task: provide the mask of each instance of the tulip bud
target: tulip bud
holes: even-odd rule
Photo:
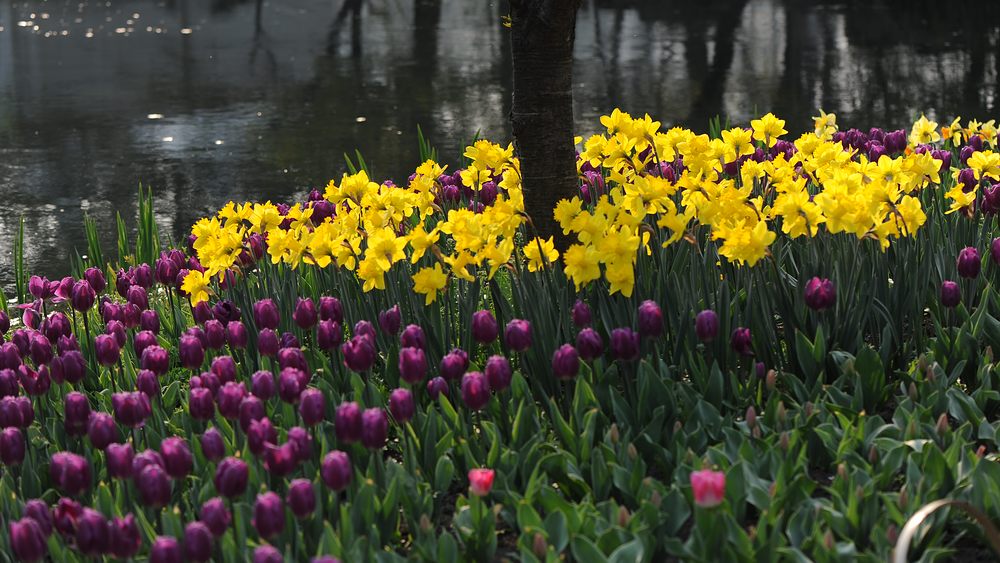
[[[27,562],[43,560],[49,552],[46,538],[39,525],[34,519],[25,517],[17,521],[10,521],[9,526],[10,547],[18,560]]]
[[[101,412],[93,412],[88,415],[87,430],[87,435],[94,449],[103,450],[107,449],[109,445],[119,440],[119,431],[112,416],[107,413]]]
[[[109,443],[105,449],[106,461],[109,477],[120,479],[127,479],[132,477],[133,473],[134,452],[131,443],[120,444],[116,443]]]
[[[148,397],[144,394],[140,392],[121,392],[112,395],[112,404],[117,422],[123,425],[131,427],[141,426],[151,413],[151,405]]]
[[[321,476],[325,484],[331,489],[335,491],[341,491],[351,483],[353,472],[350,459],[346,452],[335,450],[328,453],[324,458],[321,465]]]
[[[348,444],[361,440],[362,418],[361,410],[358,404],[353,402],[345,402],[338,407],[335,416],[335,432],[339,441]]]
[[[118,361],[120,354],[120,347],[114,336],[103,334],[96,337],[94,345],[95,353],[98,361],[101,365],[108,366],[114,365]]]
[[[318,313],[314,302],[309,298],[298,298],[293,313],[293,320],[298,327],[304,330],[310,329],[317,324],[318,317]]]
[[[23,512],[23,516],[29,518],[34,519],[38,524],[44,536],[48,537],[52,531],[52,515],[49,507],[47,503],[40,499],[33,499],[26,502]]]
[[[950,429],[950,426],[948,418],[947,413],[942,413],[937,420],[936,427],[936,431],[939,436],[945,436]]]
[[[813,310],[820,311],[831,308],[836,304],[836,294],[835,287],[832,281],[826,278],[812,277],[806,285],[804,297],[806,305]]]
[[[353,371],[360,373],[371,369],[376,359],[376,353],[371,339],[363,336],[356,335],[344,343],[341,347],[341,351],[344,357],[344,362],[347,367]]]
[[[787,452],[790,445],[790,437],[788,431],[784,431],[780,434],[779,441],[779,446],[783,452]]]
[[[62,497],[57,503],[52,512],[53,524],[54,527],[63,537],[68,538],[75,535],[78,519],[82,514],[83,507],[77,502],[70,498]]]
[[[313,388],[308,388],[301,392],[300,398],[299,411],[305,425],[309,426],[313,426],[322,421],[325,417],[325,399],[323,393],[317,389]]]
[[[223,496],[230,498],[236,497],[241,495],[246,491],[248,479],[248,467],[246,463],[238,458],[234,457],[227,457],[218,464],[214,478],[214,484],[217,492]]]
[[[180,361],[183,367],[194,370],[200,368],[205,359],[205,352],[201,342],[198,338],[188,335],[180,337],[178,350]]]
[[[639,335],[629,328],[615,328],[611,334],[611,342],[610,347],[613,358],[625,361],[629,361],[637,359],[639,355]]]
[[[238,383],[230,381],[220,387],[216,395],[216,402],[220,413],[225,419],[233,420],[238,418],[240,405],[247,395],[245,386],[242,382]]]
[[[12,466],[19,465],[23,462],[26,451],[26,446],[24,436],[19,428],[4,428],[0,434],[0,462],[7,466]]]
[[[160,452],[163,458],[166,471],[173,479],[183,479],[186,475],[190,473],[193,467],[193,456],[187,443],[182,437],[167,437],[161,443],[160,448]]]
[[[704,508],[711,508],[720,505],[725,497],[725,492],[726,478],[725,473],[709,470],[693,471],[690,476],[690,480],[695,503],[698,506]]]
[[[877,448],[873,444],[869,450],[868,456],[868,460],[871,465],[877,464],[879,457],[879,453]]]
[[[81,312],[86,312],[94,305],[96,298],[96,292],[86,280],[80,280],[73,285],[70,295],[70,302],[74,310]]]
[[[663,333],[663,317],[661,309],[655,301],[647,300],[641,303],[638,309],[638,328],[639,334],[643,337],[657,338]]]
[[[468,372],[463,376],[461,384],[461,392],[463,401],[470,410],[480,410],[490,401],[490,390],[487,379],[481,372]]]
[[[158,465],[154,464],[148,464],[139,473],[135,475],[135,484],[139,492],[141,501],[144,505],[156,508],[164,506],[170,502],[171,490],[170,480],[166,471]]]
[[[617,516],[617,525],[622,528],[627,528],[629,523],[631,519],[631,515],[629,511],[626,506],[622,505],[619,508]]]
[[[234,360],[231,356],[223,355],[213,359],[211,363],[211,372],[216,375],[223,384],[233,381],[235,381],[237,368]]]
[[[154,334],[159,334],[160,325],[158,311],[150,309],[141,312],[140,316],[139,325],[140,329],[144,331],[148,331]]]
[[[940,293],[941,304],[947,308],[952,308],[958,305],[961,299],[961,292],[958,283],[948,280],[942,282]]]
[[[742,356],[753,356],[750,328],[738,327],[732,334],[730,344],[733,351]]]
[[[470,492],[475,495],[480,497],[488,495],[492,488],[495,476],[495,471],[491,469],[471,469],[468,474],[468,478],[470,483]]]
[[[567,380],[572,379],[577,375],[579,368],[579,356],[576,349],[571,344],[564,344],[553,353],[551,365],[553,374],[557,379],[563,379]]]
[[[400,424],[404,424],[413,418],[415,411],[415,406],[412,393],[408,389],[402,388],[397,388],[390,393],[389,402],[389,410],[396,422]]]
[[[966,247],[960,251],[956,263],[958,272],[961,277],[972,279],[979,275],[981,268],[981,260],[979,252],[975,247]]]
[[[253,311],[255,324],[258,329],[265,329],[276,330],[280,322],[280,314],[277,306],[272,299],[263,299],[256,302],[253,306]]]
[[[279,340],[277,334],[271,329],[266,328],[259,331],[257,338],[257,347],[260,354],[265,357],[273,357],[278,353],[279,347]]]
[[[206,430],[200,437],[201,451],[205,458],[211,461],[217,461],[223,458],[225,454],[225,444],[222,436],[218,429],[213,426]]]
[[[398,365],[401,378],[408,383],[414,385],[423,380],[426,375],[428,367],[425,354],[422,349],[413,347],[408,347],[400,349],[399,354]]]
[[[378,320],[380,328],[384,334],[391,335],[395,335],[400,331],[401,323],[401,313],[399,305],[397,304],[392,307],[379,313]]]
[[[548,549],[548,545],[544,536],[539,532],[535,532],[532,543],[532,552],[538,559],[544,561],[546,558],[546,554]]]
[[[697,336],[700,341],[705,343],[713,341],[717,337],[719,328],[719,319],[717,314],[713,310],[707,309],[698,313],[695,319],[695,331]]]
[[[507,347],[516,352],[523,352],[532,346],[532,334],[531,325],[528,321],[520,319],[513,319],[507,325],[505,330],[504,339]]]
[[[573,306],[571,312],[572,320],[575,326],[579,328],[585,327],[591,324],[592,320],[591,308],[584,302],[578,299]]]
[[[449,389],[447,381],[441,377],[435,377],[427,382],[427,389],[430,399],[437,400],[439,395],[443,392],[446,397],[449,393]]]
[[[187,524],[184,533],[184,554],[187,559],[200,563],[206,562],[211,558],[211,554],[213,541],[213,536],[207,525],[199,521],[194,521]]]
[[[316,495],[311,481],[304,479],[296,479],[291,482],[287,491],[286,501],[293,514],[298,518],[305,518],[309,516],[314,512],[316,504]]]
[[[745,415],[745,420],[747,425],[752,431],[756,426],[757,418],[756,411],[752,405],[747,408]]]
[[[189,413],[195,420],[209,420],[214,417],[215,404],[213,400],[211,391],[203,387],[198,388],[191,388],[189,392]]]
[[[78,437],[84,435],[87,431],[88,422],[91,411],[88,399],[83,393],[73,391],[67,394],[64,399],[64,424],[67,434]]]
[[[469,364],[469,358],[467,353],[463,349],[455,348],[441,359],[440,368],[441,376],[447,380],[458,380],[467,371]]]
[[[252,563],[284,563],[283,557],[280,551],[276,548],[267,544],[256,547],[253,556]]]
[[[95,267],[91,267],[84,271],[84,278],[96,293],[102,292],[107,286],[106,278],[102,270]]]
[[[319,321],[317,329],[317,345],[320,349],[325,351],[333,349],[340,345],[343,341],[343,331],[341,325],[335,321],[329,320]]]
[[[149,563],[182,563],[183,557],[181,547],[179,543],[175,538],[166,536],[158,536],[154,541],[150,550]]]
[[[362,414],[361,437],[361,442],[366,448],[373,449],[380,449],[384,447],[387,439],[388,425],[386,414],[382,409],[376,408],[368,408]]]
[[[257,495],[256,503],[254,507],[253,526],[262,538],[270,538],[282,532],[284,528],[285,519],[284,512],[284,506],[280,497],[275,492],[267,492]]]
[[[491,312],[487,310],[480,310],[473,314],[472,323],[472,334],[474,339],[481,344],[486,344],[495,340],[498,335],[498,325],[496,320]]]
[[[142,541],[135,518],[133,514],[128,514],[122,518],[117,517],[112,519],[108,526],[109,534],[109,552],[119,559],[127,559],[132,557],[137,554],[142,543]]]
[[[510,385],[512,377],[512,369],[510,363],[506,357],[499,355],[493,355],[487,361],[485,368],[485,375],[491,389],[499,393],[508,388]]]
[[[247,441],[249,448],[254,455],[259,456],[265,452],[266,444],[270,443],[273,444],[277,442],[277,430],[268,418],[265,417],[259,420],[252,420],[247,431]]]
[[[335,297],[324,296],[320,298],[319,313],[321,320],[330,320],[339,323],[343,323],[343,309],[340,301]]]
[[[231,515],[227,508],[223,499],[218,496],[207,501],[203,504],[199,513],[199,519],[207,526],[214,536],[218,537],[223,535],[230,524],[231,520]]]
[[[52,455],[50,462],[50,479],[59,489],[70,495],[77,495],[89,489],[91,482],[91,472],[89,464],[85,458],[69,452],[62,451]]]
[[[777,373],[773,368],[767,372],[765,379],[765,387],[769,392],[773,392],[776,387],[777,379]]]
[[[142,369],[150,371],[157,375],[161,375],[167,372],[169,368],[169,355],[167,351],[158,345],[152,345],[145,348],[142,353],[140,364]]]
[[[109,523],[101,513],[89,508],[84,508],[81,515],[77,520],[77,527],[75,537],[77,550],[90,557],[96,557],[104,554],[109,549]]]

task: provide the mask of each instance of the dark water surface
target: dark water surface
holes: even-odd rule
[[[88,214],[102,226],[106,251],[112,251],[116,210],[133,226],[138,182],[153,186],[161,232],[179,240],[194,221],[231,199],[290,200],[344,172],[343,153],[358,148],[380,178],[404,178],[417,162],[416,128],[419,123],[446,159],[453,160],[476,131],[500,141],[509,139],[510,67],[508,36],[500,23],[506,2],[492,0],[221,0],[0,0],[0,285],[12,284],[11,250],[18,218],[25,217],[28,270],[54,277],[66,273],[73,247],[85,248],[81,219]],[[577,130],[582,135],[598,130],[597,118],[614,107],[701,129],[717,113],[740,122],[770,110],[787,119],[791,131],[806,129],[818,107],[838,113],[842,127],[908,126],[922,110],[940,121],[955,115],[985,119],[996,116],[1000,89],[1000,10],[995,2],[787,1],[584,0],[577,28],[575,86]]]

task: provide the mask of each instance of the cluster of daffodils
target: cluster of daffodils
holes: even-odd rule
[[[835,115],[820,112],[813,129],[790,142],[784,121],[769,113],[746,127],[733,127],[712,136],[677,127],[667,130],[647,115],[637,119],[617,109],[600,120],[606,132],[578,140],[580,193],[559,203],[553,211],[560,228],[574,241],[561,256],[551,241],[518,236],[526,220],[518,161],[511,148],[481,140],[466,149],[467,166],[451,174],[431,159],[420,165],[405,186],[373,182],[364,171],[347,174],[301,204],[229,203],[213,217],[200,220],[192,229],[192,246],[202,267],[184,276],[183,289],[197,302],[207,298],[213,279],[222,280],[267,254],[272,263],[340,268],[355,272],[365,291],[386,288],[386,273],[403,261],[415,289],[431,304],[450,279],[492,278],[500,268],[520,258],[532,272],[561,259],[564,272],[578,289],[603,278],[610,293],[632,294],[638,257],[681,242],[716,245],[718,254],[737,266],[754,266],[763,259],[776,239],[841,235],[873,240],[884,250],[896,239],[914,236],[927,220],[925,187],[944,188],[949,213],[973,211],[981,186],[1000,179],[1000,159],[995,122],[953,122],[944,128],[922,116],[909,131],[839,131]]]

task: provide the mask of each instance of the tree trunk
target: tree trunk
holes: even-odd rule
[[[511,0],[511,48],[513,68],[513,103],[510,115],[516,153],[520,160],[526,212],[530,215],[539,237],[554,236],[558,247],[565,249],[567,242],[553,217],[553,209],[560,199],[574,196],[578,185],[575,150],[573,143],[572,69],[576,16],[581,0]]]

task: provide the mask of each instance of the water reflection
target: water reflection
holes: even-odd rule
[[[29,269],[55,276],[63,273],[75,246],[83,249],[82,216],[87,213],[106,229],[103,240],[113,249],[114,216],[120,210],[131,225],[138,182],[154,186],[160,231],[179,240],[194,220],[232,198],[289,200],[343,172],[343,153],[359,149],[379,177],[403,178],[415,164],[418,123],[448,158],[478,131],[498,139],[509,137],[510,69],[508,37],[500,22],[504,2],[456,0],[178,0],[30,1],[0,5],[0,240],[0,284],[11,283],[11,245],[19,216],[25,216]],[[739,122],[770,109],[787,118],[792,130],[804,129],[818,106],[838,113],[846,126],[904,126],[922,110],[933,116],[993,117],[1000,94],[1000,8],[994,3],[964,3],[943,9],[936,3],[879,1],[723,0],[584,0],[577,31],[575,86],[577,128],[583,135],[594,131],[598,116],[618,105],[634,113],[648,112],[666,122],[702,128],[717,113]]]

